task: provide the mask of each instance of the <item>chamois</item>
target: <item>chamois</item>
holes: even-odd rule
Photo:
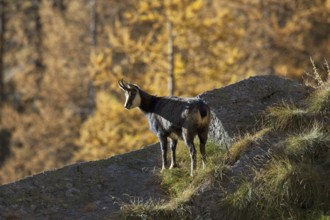
[[[197,159],[196,156],[196,149],[194,143],[195,136],[198,135],[200,142],[200,149],[203,167],[204,169],[206,160],[205,145],[207,141],[210,119],[210,110],[207,104],[198,98],[183,98],[171,96],[172,97],[159,97],[148,94],[138,86],[134,84],[126,83],[121,79],[118,83],[120,88],[125,92],[126,100],[124,106],[127,109],[131,109],[137,107],[144,113],[148,120],[150,129],[158,138],[160,142],[162,155],[162,170],[166,168],[167,164],[167,147],[168,139],[170,140],[171,158],[171,162],[170,169],[177,166],[176,161],[176,156],[175,152],[178,139],[183,139],[183,140],[189,149],[191,160],[191,168],[190,175],[193,176],[193,172],[196,168]]]

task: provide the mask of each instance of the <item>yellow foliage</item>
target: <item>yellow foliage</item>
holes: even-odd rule
[[[168,44],[169,34],[173,34],[174,43],[174,74],[176,87],[175,94],[185,96],[193,96],[205,91],[240,79],[244,74],[237,76],[228,75],[243,52],[236,47],[242,33],[234,29],[228,29],[227,24],[234,21],[239,22],[229,10],[213,11],[210,16],[208,11],[203,11],[203,0],[186,0],[166,1],[144,0],[138,2],[136,9],[124,12],[127,22],[116,20],[114,29],[109,29],[109,39],[111,48],[100,52],[91,57],[91,68],[94,84],[103,89],[106,84],[106,89],[97,92],[97,108],[95,114],[84,123],[80,131],[79,143],[82,147],[76,156],[77,159],[84,160],[97,159],[128,151],[153,142],[158,139],[149,131],[147,122],[143,114],[137,110],[126,111],[123,107],[124,98],[118,88],[117,81],[122,78],[137,84],[150,93],[161,96],[167,94],[167,74],[169,66],[168,59]],[[169,19],[172,23],[172,33],[168,33],[167,24]],[[145,30],[139,34],[132,31],[140,29]],[[221,41],[222,38],[228,41]],[[118,97],[122,98],[120,102]]]
[[[142,112],[136,109],[135,110],[127,111],[123,108],[124,98],[120,101],[115,96],[105,92],[99,92],[97,95],[97,108],[95,114],[87,120],[81,128],[79,142],[78,144],[82,146],[81,150],[75,155],[75,160],[93,160],[108,157],[113,155],[130,151],[133,149],[138,149],[146,143],[152,143],[156,141],[154,135],[150,132],[146,132],[148,128],[148,124]]]
[[[278,44],[285,48],[291,46],[287,51],[293,54],[297,51],[302,51],[306,45],[305,34],[297,34],[305,29],[311,30],[314,26],[307,19],[316,14],[322,8],[313,7],[309,9],[298,11],[293,10],[292,19],[277,17],[281,12],[272,11],[275,5],[282,5],[288,3],[265,2],[265,9],[257,1],[249,2],[253,7],[249,7],[246,0],[240,0],[230,3],[223,1],[180,0],[139,0],[134,7],[123,11],[124,19],[116,19],[114,27],[109,28],[109,44],[112,48],[102,51],[95,55],[96,60],[91,62],[91,69],[95,84],[98,88],[98,106],[94,116],[86,122],[81,130],[80,144],[86,149],[86,158],[94,158],[87,155],[89,151],[96,157],[118,153],[118,148],[126,150],[157,140],[149,130],[142,113],[138,111],[124,111],[122,105],[118,98],[120,93],[116,81],[122,78],[137,84],[150,93],[161,96],[168,95],[167,89],[169,65],[168,43],[171,34],[173,41],[173,49],[175,88],[175,95],[186,96],[193,96],[210,89],[216,88],[237,81],[268,69],[281,74],[288,73],[292,75],[302,72],[290,63],[275,49]],[[96,145],[101,153],[96,153],[97,149],[91,150]],[[172,29],[167,29],[169,21]],[[148,138],[140,134],[149,134]],[[266,8],[270,13],[265,13]]]
[[[186,7],[185,12],[185,16],[188,18],[192,18],[196,15],[194,14],[201,9],[203,5],[203,1],[201,0],[197,0],[193,1],[190,5],[187,6],[189,7]]]

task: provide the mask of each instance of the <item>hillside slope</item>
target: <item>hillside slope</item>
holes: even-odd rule
[[[163,198],[164,196],[159,186],[159,180],[155,174],[154,166],[160,163],[160,156],[158,152],[158,145],[155,144],[133,152],[112,157],[105,160],[87,162],[70,165],[54,171],[49,171],[9,184],[0,187],[0,219],[80,219],[85,216],[88,219],[100,219],[119,209],[119,205],[124,202],[129,202],[132,196],[140,198],[142,201],[150,198],[155,199]]]
[[[140,150],[121,155],[115,156],[105,160],[75,164],[53,171],[49,171],[9,184],[0,186],[0,219],[107,219],[125,203],[143,203],[151,200],[155,203],[169,200],[169,195],[161,183],[161,178],[159,174],[160,156],[159,148],[156,144]],[[254,77],[226,87],[206,92],[199,96],[210,105],[213,116],[210,129],[210,138],[220,143],[230,143],[232,138],[238,135],[242,135],[257,129],[263,120],[263,113],[267,107],[283,101],[294,103],[299,103],[309,94],[310,89],[293,81],[271,76]],[[196,206],[208,213],[216,216],[215,209],[208,211],[212,206],[210,200],[215,196],[222,196],[211,189],[209,185],[205,185],[204,189],[200,192],[201,196],[195,196]],[[234,159],[231,164],[232,177],[239,175],[244,171],[244,165],[237,166],[240,160]],[[245,157],[249,157],[248,150]],[[219,164],[224,162],[218,160]]]
[[[167,189],[169,199],[164,202],[133,203],[122,206],[119,217],[129,219],[252,219],[307,219],[323,220],[330,218],[330,103],[330,80],[319,82],[318,86],[304,99],[297,102],[292,100],[280,102],[267,107],[262,116],[263,120],[256,124],[252,131],[232,140],[228,150],[226,150],[226,143],[208,143],[208,166],[203,170],[197,170],[197,174],[193,178],[189,177],[189,172],[186,168],[189,163],[183,151],[179,151],[178,157],[181,158],[181,169],[167,171],[161,174],[162,186]]]

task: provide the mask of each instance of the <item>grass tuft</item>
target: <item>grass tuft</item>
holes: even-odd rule
[[[295,105],[291,104],[282,103],[281,105],[271,107],[267,109],[267,113],[266,117],[267,125],[273,128],[281,130],[288,129],[296,128],[300,128],[304,125],[304,120],[307,114],[307,111],[303,109],[297,108]]]
[[[254,187],[253,187],[251,182],[245,180],[244,179],[234,193],[230,194],[228,194],[222,202],[225,212],[225,219],[255,219],[257,216],[253,207],[256,203],[254,202],[255,198]]]
[[[311,95],[307,100],[308,106],[308,110],[310,110],[312,112],[330,112],[330,82],[328,83],[318,89],[313,93]]]
[[[312,76],[315,80],[318,86],[322,85],[325,82],[322,79],[322,77],[319,72],[315,64],[313,59],[312,58],[311,56],[310,59],[310,60],[313,67],[313,72]]]
[[[129,220],[140,219],[150,220],[157,219],[163,220],[170,219],[187,219],[187,216],[189,216],[191,211],[183,206],[173,208],[173,207],[169,208],[165,202],[155,202],[151,200],[144,202],[140,200],[135,200],[128,204],[123,204],[121,207],[121,212],[111,217],[118,219],[125,219]]]
[[[289,136],[286,141],[284,151],[287,156],[291,158],[301,158],[299,159],[306,158],[313,159],[320,156],[327,151],[330,147],[330,135],[327,133],[322,131],[322,126],[316,122],[311,129],[307,131],[297,135]]]
[[[261,130],[253,134],[248,134],[238,140],[226,151],[214,143],[209,143],[206,147],[208,159],[206,168],[201,170],[201,158],[198,159],[199,163],[193,179],[189,174],[190,162],[189,152],[182,143],[178,145],[177,154],[179,168],[164,171],[159,175],[162,181],[161,185],[168,194],[169,200],[159,202],[147,201],[149,202],[136,201],[122,206],[121,219],[198,219],[198,207],[204,207],[205,204],[193,204],[204,200],[198,197],[204,189],[210,189],[211,193],[220,191],[218,201],[211,201],[219,204],[219,219],[329,219],[330,209],[330,129],[328,125],[330,105],[330,69],[327,63],[327,77],[321,76],[313,62],[313,71],[311,75],[316,83],[315,90],[300,108],[293,104],[284,103],[267,109],[266,121]],[[230,168],[241,158],[256,153],[255,158],[259,157],[258,151],[252,151],[266,144],[268,159],[262,162],[260,166],[248,167],[249,160],[243,160],[241,165],[251,168],[251,172],[242,173],[238,176]]]
[[[329,204],[328,198],[330,189],[327,185],[327,183],[322,180],[321,175],[317,167],[309,163],[295,163],[287,159],[279,158],[271,162],[268,168],[264,170],[256,172],[255,181],[243,181],[232,194],[228,194],[223,201],[222,204],[225,209],[227,218],[232,219],[310,219],[309,217],[313,216],[312,220],[320,217]]]
[[[310,163],[303,162],[295,163],[287,159],[280,160],[274,160],[270,165],[269,169],[263,173],[257,174],[256,178],[260,183],[257,189],[258,197],[264,200],[259,204],[265,211],[265,217],[272,217],[281,215],[287,218],[300,219],[302,215],[306,215],[305,210],[314,210],[325,209],[324,204],[328,203],[326,194],[328,190],[324,188],[328,187],[321,180],[321,175],[317,167]]]
[[[327,60],[325,58],[324,60],[323,71],[320,72],[316,66],[314,61],[311,56],[310,59],[310,61],[312,65],[313,71],[312,73],[306,72],[305,73],[305,74],[307,78],[303,78],[305,79],[305,84],[309,86],[317,88],[323,86],[328,83],[329,83],[330,79],[330,68]]]
[[[146,202],[144,202],[140,200],[136,199],[138,200],[133,200],[128,204],[122,204],[121,207],[121,211],[120,215],[121,217],[125,217],[125,219],[150,219],[150,217],[156,213],[157,213],[160,208],[160,205],[151,200]]]
[[[267,134],[270,130],[269,128],[265,128],[253,134],[248,134],[244,136],[245,137],[239,139],[235,142],[232,145],[229,149],[227,153],[226,162],[228,164],[232,164],[236,162],[242,154],[246,152],[252,145],[263,138],[265,134]]]
[[[202,187],[208,184],[214,178],[221,176],[224,168],[224,162],[225,152],[219,145],[209,142],[206,147],[206,152],[208,156],[207,164],[205,169],[200,169],[201,165],[199,165],[193,178],[189,175],[190,161],[189,153],[183,144],[179,144],[177,151],[177,157],[179,164],[179,168],[169,170],[165,170],[160,174],[162,181],[161,186],[168,192],[169,200],[165,202],[156,202],[150,201],[146,202],[138,201],[133,201],[129,204],[123,204],[121,207],[120,218],[127,219],[191,219],[191,209],[189,204],[188,204],[191,199],[198,191]]]
[[[162,185],[169,193],[172,199],[176,204],[180,204],[184,203],[190,199],[193,194],[197,192],[199,188],[202,184],[206,183],[217,174],[221,175],[221,172],[224,168],[224,164],[222,163],[226,154],[224,150],[223,150],[216,144],[209,142],[206,147],[207,159],[206,168],[204,169],[201,168],[201,162],[200,157],[198,161],[200,162],[193,178],[189,174],[190,163],[190,159],[189,154],[185,146],[178,146],[177,152],[177,156],[179,160],[179,168],[174,169],[170,170],[166,170],[161,174],[162,178]]]

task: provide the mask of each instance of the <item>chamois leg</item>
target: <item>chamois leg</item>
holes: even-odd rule
[[[204,130],[198,134],[198,135],[200,142],[200,149],[202,160],[202,164],[204,170],[206,162],[206,157],[205,146],[207,141],[208,135],[208,129]]]
[[[189,131],[184,131],[183,134],[183,138],[185,143],[189,149],[191,160],[191,170],[190,175],[193,176],[194,171],[196,168],[197,164],[196,149],[194,143],[194,137],[195,135],[188,132]]]
[[[176,150],[177,140],[173,139],[170,139],[170,143],[171,155],[171,162],[170,169],[175,168],[173,167],[177,167],[176,160]]]
[[[162,156],[162,170],[166,169],[167,163],[167,137],[161,136],[159,136],[160,143]]]

